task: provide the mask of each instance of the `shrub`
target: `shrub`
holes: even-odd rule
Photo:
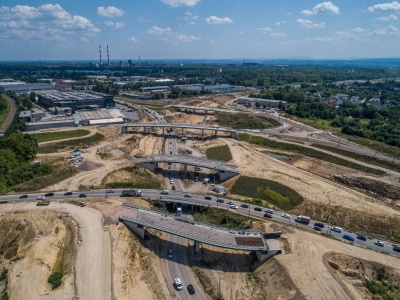
[[[62,283],[62,281],[63,273],[59,272],[55,272],[50,275],[48,279],[48,284],[49,282],[52,286],[52,288],[53,290],[60,286]]]

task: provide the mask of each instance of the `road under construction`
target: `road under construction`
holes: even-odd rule
[[[209,160],[209,159],[192,156],[174,155],[154,155],[143,158],[140,158],[136,160],[135,164],[139,164],[151,171],[155,172],[158,167],[158,163],[179,164],[184,165],[184,177],[186,173],[188,165],[201,168],[205,168],[217,171],[220,181],[224,181],[235,176],[240,174],[235,164],[228,163],[223,161]]]
[[[181,216],[143,208],[142,207],[124,203],[122,213],[118,220],[122,222],[144,240],[145,234],[145,228],[151,228],[194,241],[194,246],[197,253],[200,249],[200,245],[203,244],[227,249],[251,252],[255,252],[259,261],[263,261],[272,256],[281,253],[280,243],[276,238],[280,236],[280,232],[269,235],[259,231],[252,230],[230,229],[224,228],[201,222],[191,220]]]

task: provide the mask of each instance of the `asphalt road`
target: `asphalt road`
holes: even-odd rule
[[[211,200],[206,200],[204,195],[196,194],[192,194],[190,198],[184,197],[185,192],[177,191],[170,191],[169,195],[164,195],[160,194],[160,190],[152,190],[143,190],[143,197],[153,199],[160,199],[175,202],[216,207],[228,209],[233,211],[237,211],[228,207],[228,199],[224,199],[224,203],[216,203],[217,198],[213,196]],[[324,226],[322,233],[329,234],[344,242],[349,242],[342,238],[344,234],[349,234],[355,238],[353,244],[371,249],[376,251],[388,253],[400,257],[400,253],[393,251],[393,247],[394,243],[383,239],[384,247],[373,244],[377,239],[373,239],[366,233],[367,240],[363,241],[356,238],[357,233],[342,228],[341,233],[338,233],[331,230],[332,224],[322,222]],[[316,220],[311,220],[310,224],[307,225],[295,222],[293,218],[297,217],[289,214],[290,220],[281,216],[286,212],[276,211],[272,215],[272,219],[271,220],[313,230],[315,222],[321,222]],[[76,191],[70,196],[64,196],[62,192],[57,192],[53,197],[46,197],[46,200],[64,200],[77,198],[80,193],[85,193],[89,197],[105,197],[105,190],[94,190],[92,191],[82,192]],[[253,204],[248,208],[241,207],[242,203],[243,202],[233,201],[238,207],[237,212],[259,217],[264,218],[264,211],[268,208],[262,208],[262,212],[255,211]],[[18,202],[23,201],[36,201],[36,196],[43,196],[43,193],[36,193],[34,194],[30,194],[28,198],[24,199],[20,199],[18,195],[9,195],[0,197],[0,201]],[[110,197],[119,197],[120,193],[123,189],[119,189],[108,195]]]

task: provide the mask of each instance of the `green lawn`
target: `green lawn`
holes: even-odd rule
[[[5,109],[0,110],[0,126],[2,125],[6,118],[9,112],[11,107],[10,106],[8,102],[4,97],[0,96],[0,107],[5,107]]]
[[[82,138],[71,140],[53,143],[51,143],[43,145],[39,145],[38,153],[56,153],[54,152],[73,150],[73,149],[96,144],[103,140],[105,138],[102,134],[98,133],[97,133],[94,135],[86,138]]]
[[[223,146],[218,146],[206,149],[206,155],[208,159],[224,161],[229,161],[232,159],[232,155],[228,146],[226,145],[221,145]]]
[[[200,221],[216,225],[230,228],[249,229],[252,227],[252,221],[255,219],[251,218],[249,219],[247,216],[241,215],[225,209],[221,209],[212,207],[208,207],[201,212],[194,212],[193,217],[196,221]]]
[[[252,198],[263,200],[276,206],[283,210],[290,210],[294,208],[303,201],[302,196],[292,189],[284,185],[277,182],[265,179],[256,178],[244,176],[240,176],[232,188],[231,193],[247,197]],[[265,205],[265,203],[255,201],[257,202],[253,204]]]
[[[231,127],[237,129],[266,129],[275,127],[281,125],[278,121],[268,118],[264,116],[257,116],[250,114],[239,113],[235,114],[231,113],[216,113],[217,121],[220,126]]]
[[[369,167],[364,166],[353,162],[330,155],[319,151],[298,145],[290,144],[267,139],[263,137],[257,136],[253,136],[246,134],[239,134],[240,140],[263,146],[267,148],[272,149],[283,150],[298,154],[325,161],[350,168],[364,172],[372,174],[381,176],[386,174],[385,172],[380,170]]]
[[[80,129],[76,129],[78,130],[65,131],[53,132],[49,132],[34,134],[31,135],[36,138],[38,143],[52,141],[71,138],[82,137],[90,134],[90,130]]]

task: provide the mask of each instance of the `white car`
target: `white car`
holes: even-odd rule
[[[39,196],[38,195],[37,200],[45,200],[45,196]]]
[[[331,229],[333,231],[340,233],[342,232],[342,228],[336,226],[332,226]]]
[[[177,290],[182,290],[183,288],[182,282],[181,282],[180,278],[175,278],[174,283]]]
[[[107,193],[114,193],[114,190],[110,189],[109,190],[108,188]]]
[[[378,240],[373,243],[376,245],[382,247],[384,247],[384,243],[381,241]]]
[[[287,219],[291,219],[290,215],[289,215],[285,213],[280,216]]]
[[[238,209],[238,206],[234,205],[230,205],[230,208],[233,209]]]
[[[232,201],[228,201],[227,204],[229,205],[233,205],[236,204]]]
[[[192,196],[193,195],[186,193],[188,194],[184,194],[184,197],[191,198]]]
[[[172,180],[170,180],[170,184],[174,184],[174,181]]]

